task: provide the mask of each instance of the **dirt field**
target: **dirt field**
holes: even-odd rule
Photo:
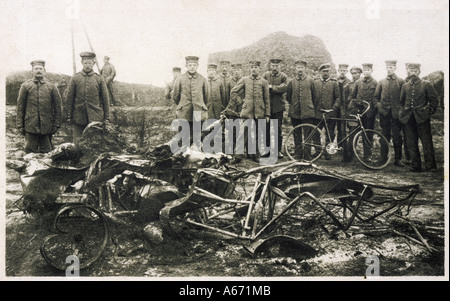
[[[380,259],[380,276],[444,276],[444,253],[440,251],[431,253],[425,248],[403,237],[390,235],[370,236],[360,234],[330,238],[323,234],[312,243],[319,252],[317,256],[304,260],[292,257],[253,257],[244,250],[242,240],[220,238],[207,232],[187,227],[182,233],[185,237],[184,248],[190,250],[188,257],[180,248],[175,247],[169,241],[157,247],[153,247],[137,233],[120,227],[113,227],[116,244],[109,243],[105,252],[99,261],[89,268],[80,272],[82,276],[178,277],[225,277],[229,276],[248,277],[292,277],[347,276],[364,277],[367,267],[366,258],[371,255],[377,255]],[[6,276],[64,276],[64,273],[54,269],[45,262],[39,252],[39,247],[46,236],[50,234],[48,219],[36,219],[18,210],[14,203],[20,198],[22,191],[18,173],[10,169],[6,169]],[[424,224],[444,224],[444,169],[440,168],[438,172],[409,173],[407,167],[402,168],[391,165],[381,171],[374,171],[366,169],[356,161],[345,165],[341,163],[341,157],[338,153],[329,161],[320,159],[316,164],[320,167],[357,180],[395,185],[419,184],[423,191],[415,199],[410,218]],[[433,121],[434,140],[438,166],[444,166],[444,149],[443,122]],[[7,129],[6,138],[7,159],[15,158],[19,150],[23,148],[23,139]],[[427,241],[431,245],[442,251],[445,241]],[[257,165],[251,161],[245,161],[237,167],[243,168]]]

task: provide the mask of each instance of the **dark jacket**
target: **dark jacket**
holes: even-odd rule
[[[398,119],[398,114],[400,106],[400,95],[401,89],[405,81],[394,74],[394,75],[388,77],[380,80],[377,85],[375,92],[375,96],[376,106],[379,113],[385,116],[392,112],[392,118]]]
[[[101,122],[110,119],[110,107],[108,91],[104,79],[98,74],[93,71],[88,73],[81,71],[76,74],[70,79],[66,101],[68,118],[72,120],[74,124],[81,125],[86,125],[97,120]]]
[[[116,71],[113,65],[108,62],[102,67],[100,73],[105,80],[106,83],[113,82],[114,79],[116,75]]]
[[[352,81],[349,78],[345,77],[342,80],[339,76],[337,79],[341,103],[340,104],[340,110],[342,115],[345,115],[346,109],[348,105],[348,103],[346,103],[346,101],[344,93],[344,87]]]
[[[61,126],[61,98],[56,86],[45,79],[39,81],[36,79],[30,79],[22,84],[19,93],[17,104],[17,113],[16,120],[17,128],[21,131],[24,129],[27,133],[46,135],[54,133]]]
[[[375,92],[377,84],[377,81],[371,77],[369,78],[360,78],[357,82],[356,80],[355,88],[351,96],[356,102],[357,107],[362,105],[362,101],[366,101],[370,104],[370,108],[365,115],[368,118],[372,118],[377,114],[377,110],[375,106],[376,101],[375,100]]]
[[[326,81],[321,78],[315,80],[314,84],[315,88],[315,118],[319,119],[323,118],[320,109],[332,109],[335,111],[326,116],[333,117],[337,117],[337,113],[340,106],[340,95],[338,85],[336,80],[329,78]]]
[[[272,88],[269,90],[270,94],[271,110],[271,114],[281,112],[285,110],[285,105],[283,101],[283,94],[285,94],[287,90],[288,78],[286,74],[279,72],[275,77],[269,70],[263,74],[263,78],[268,81],[269,85],[272,85]]]
[[[230,94],[232,98],[236,97],[242,91],[244,91],[244,97],[242,105],[242,109],[240,117],[246,119],[261,119],[266,117],[270,117],[271,114],[268,82],[260,76],[255,77],[251,76],[243,77],[232,89]]]
[[[349,114],[354,114],[363,112],[364,108],[363,106],[359,106],[359,108],[356,104],[356,100],[352,99],[352,95],[355,89],[356,85],[356,81],[352,80],[344,86],[344,101],[342,101],[341,108],[343,108],[343,113],[345,117],[349,117]]]
[[[230,118],[236,118],[240,116],[240,113],[242,109],[243,100],[245,96],[245,92],[243,89],[236,94],[235,94],[233,98],[231,97],[231,93],[230,93],[229,97],[229,101],[227,106],[226,109],[226,115]],[[231,92],[232,89],[239,81],[242,77],[236,79],[232,77],[230,81],[228,82],[228,86],[227,91]]]
[[[289,109],[289,117],[297,119],[306,119],[315,117],[315,109],[314,105],[315,101],[315,93],[314,80],[306,75],[300,78],[297,74],[297,76],[288,82],[287,88],[287,92],[286,101],[290,104]]]
[[[226,105],[225,89],[222,81],[217,78],[212,79],[208,79],[209,94],[208,105],[207,103],[208,111],[208,119],[219,119],[222,112],[226,108],[227,104]]]
[[[207,105],[209,101],[208,84],[205,78],[197,72],[192,75],[187,72],[178,77],[178,78],[175,82],[173,93],[173,101],[177,104],[176,113],[176,118],[186,120],[189,122],[193,122],[193,112],[196,111],[201,112],[201,120],[203,121],[208,119],[208,110]]]
[[[438,100],[435,90],[432,85],[431,82],[419,78],[415,79],[412,79],[403,85],[401,90],[400,101],[401,108],[399,110],[399,119],[403,124],[407,124],[413,113],[417,123],[422,123],[428,120],[432,114],[434,114],[437,108]]]
[[[218,77],[219,80],[223,83],[225,90],[225,100],[224,100],[226,104],[225,108],[228,104],[230,99],[230,92],[230,91],[232,91],[227,89],[231,86],[229,84],[232,79],[231,75],[228,75],[226,76],[222,74],[221,73]]]

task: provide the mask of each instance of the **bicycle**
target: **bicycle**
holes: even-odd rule
[[[361,164],[370,169],[381,169],[387,166],[391,160],[392,152],[389,148],[389,141],[379,131],[371,129],[365,129],[362,122],[361,118],[370,108],[370,103],[363,101],[367,107],[362,113],[353,114],[349,114],[350,118],[339,118],[329,117],[328,119],[326,115],[334,111],[330,109],[321,109],[322,114],[322,118],[316,126],[308,123],[298,125],[291,130],[286,137],[285,150],[290,159],[294,161],[302,161],[313,162],[319,159],[325,150],[330,155],[338,153],[342,149],[342,145],[354,136],[352,146],[354,154]],[[338,139],[332,140],[327,120],[341,120],[341,121],[357,123],[357,126],[353,127],[347,135],[339,141]],[[294,132],[298,134],[299,141],[295,141],[294,136]]]

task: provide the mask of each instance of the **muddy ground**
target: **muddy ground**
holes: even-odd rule
[[[185,227],[182,232],[185,238],[182,249],[167,240],[163,245],[155,246],[146,241],[140,234],[120,226],[112,226],[112,231],[116,244],[109,242],[105,252],[99,261],[89,268],[81,271],[81,276],[181,277],[293,277],[354,276],[360,278],[364,277],[367,267],[366,258],[371,255],[377,255],[380,260],[380,276],[443,276],[445,271],[444,265],[443,240],[427,241],[430,245],[437,248],[438,252],[429,252],[426,248],[403,237],[391,234],[372,236],[360,234],[341,235],[331,238],[322,232],[313,242],[303,241],[310,244],[319,251],[317,256],[304,260],[291,256],[272,257],[252,256],[243,248],[243,242],[235,239],[227,239],[193,228]],[[18,172],[6,168],[6,276],[62,276],[66,274],[49,266],[40,255],[39,248],[44,238],[51,233],[47,219],[34,217],[19,210],[15,205],[22,193]],[[410,218],[426,225],[444,224],[444,169],[440,168],[437,172],[410,173],[406,167],[402,168],[391,165],[381,171],[374,171],[366,169],[356,161],[345,165],[341,163],[341,157],[338,153],[329,161],[320,159],[316,162],[318,166],[356,180],[363,180],[379,184],[384,183],[395,185],[419,184],[423,191],[415,199]],[[438,166],[444,166],[444,148],[443,125],[442,121],[433,121],[433,130]],[[13,132],[6,130],[6,158],[15,158],[25,142]],[[246,160],[237,167],[243,168],[257,166],[254,162]]]

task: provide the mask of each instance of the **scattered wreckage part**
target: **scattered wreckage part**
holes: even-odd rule
[[[71,255],[76,255],[80,261],[80,270],[88,267],[98,260],[105,250],[109,237],[109,231],[106,219],[102,213],[93,207],[82,204],[65,205],[58,211],[54,220],[54,228],[58,233],[47,236],[42,244],[40,248],[40,252],[46,262],[58,270],[63,270],[67,269],[66,258]]]
[[[284,235],[278,235],[265,239],[261,239],[254,241],[248,245],[244,245],[244,249],[248,252],[253,256],[278,257],[290,257],[294,258],[298,260],[303,260],[308,259],[314,257],[318,254],[318,251],[309,245],[293,237]]]

